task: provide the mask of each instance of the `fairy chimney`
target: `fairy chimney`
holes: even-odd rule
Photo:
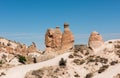
[[[104,42],[102,38],[102,37],[98,32],[94,31],[95,32],[92,32],[89,38],[89,42],[88,43],[89,47],[93,49],[93,50],[98,48],[104,44]]]
[[[54,47],[53,43],[54,45],[53,40],[54,29],[48,29],[45,35],[45,39],[46,51],[48,52],[52,51],[52,50]]]
[[[64,32],[62,36],[62,50],[66,50],[66,51],[73,48],[74,42],[74,37],[72,33],[69,28],[69,24],[65,23],[64,24]]]
[[[61,49],[61,45],[62,33],[60,29],[60,27],[56,27],[55,31],[54,29],[53,40],[53,44],[55,51],[60,50]]]

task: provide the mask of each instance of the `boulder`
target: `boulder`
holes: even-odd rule
[[[90,48],[94,50],[95,49],[99,48],[100,47],[104,44],[104,42],[102,38],[102,37],[98,32],[94,31],[95,32],[92,32],[89,38],[89,40],[88,44]]]

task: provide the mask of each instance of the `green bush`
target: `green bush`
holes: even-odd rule
[[[0,60],[0,64],[3,64],[2,60],[1,62]]]
[[[109,65],[114,65],[118,63],[118,61],[113,61],[109,63],[111,64]]]
[[[59,66],[66,66],[66,59],[65,61],[62,57],[61,60],[59,62]]]
[[[69,55],[69,58],[74,58],[74,56],[73,55]]]
[[[82,60],[76,59],[74,59],[73,62],[78,65],[81,65],[85,63],[85,60],[81,59]]]
[[[35,57],[33,59],[34,64],[35,63],[37,63],[37,61]]]
[[[9,42],[8,41],[7,46],[11,46],[11,43]]]
[[[101,73],[105,71],[109,66],[110,65],[104,65],[101,67],[100,68],[98,71],[98,73]]]
[[[88,73],[85,78],[92,78],[93,74],[94,73]]]
[[[74,77],[80,77],[79,74],[75,74]]]
[[[18,55],[19,62],[23,64],[25,64],[26,60],[26,58],[24,56],[20,55]]]

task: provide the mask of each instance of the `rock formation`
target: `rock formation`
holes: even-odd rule
[[[98,32],[94,31],[95,32],[92,32],[89,38],[89,42],[88,43],[89,47],[93,49],[93,50],[98,48],[104,44],[104,42],[102,38],[102,37]]]
[[[53,41],[54,49],[56,50],[60,50],[61,49],[61,45],[62,33],[60,29],[60,27],[56,27],[56,29],[54,31],[53,37]]]
[[[54,30],[52,29],[48,29],[45,35],[45,39],[46,51],[48,51],[49,52],[50,50],[51,52],[54,47],[53,42],[53,38]]]
[[[8,46],[6,48],[6,52],[10,53],[14,53],[12,52],[14,51],[12,47]]]
[[[27,47],[24,43],[22,46],[22,52],[25,53],[27,52]]]
[[[61,50],[66,51],[72,48],[73,48],[74,41],[74,37],[72,33],[69,28],[69,26],[66,22],[64,25],[64,31],[63,35],[60,29],[60,27],[56,27],[56,29],[48,29],[45,35],[45,39],[46,51],[48,52],[53,51],[57,51]]]
[[[33,52],[37,52],[36,44],[33,42],[31,43],[33,44],[28,47],[28,53]],[[24,47],[23,49],[25,49]]]
[[[25,56],[29,54],[27,53],[38,52],[39,52],[37,48],[35,43],[34,42],[28,47],[27,45],[14,41],[13,41],[0,37],[0,52],[5,52],[11,54],[19,54]]]
[[[72,33],[69,28],[69,24],[65,23],[64,26],[64,32],[62,36],[62,50],[68,50],[72,48],[73,48],[74,42],[74,37]]]

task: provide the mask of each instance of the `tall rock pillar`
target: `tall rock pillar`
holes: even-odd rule
[[[61,45],[62,33],[60,29],[60,27],[56,27],[55,31],[54,32],[53,38],[54,44],[53,43],[54,47],[54,48],[56,51],[61,49]]]
[[[54,35],[53,37],[54,33],[54,29],[48,29],[45,35],[45,39],[46,51],[49,52],[53,50],[54,46],[54,40],[53,39]]]
[[[74,37],[72,33],[69,28],[69,24],[65,23],[64,24],[64,32],[62,36],[62,50],[66,50],[65,51],[72,49],[74,44]]]

